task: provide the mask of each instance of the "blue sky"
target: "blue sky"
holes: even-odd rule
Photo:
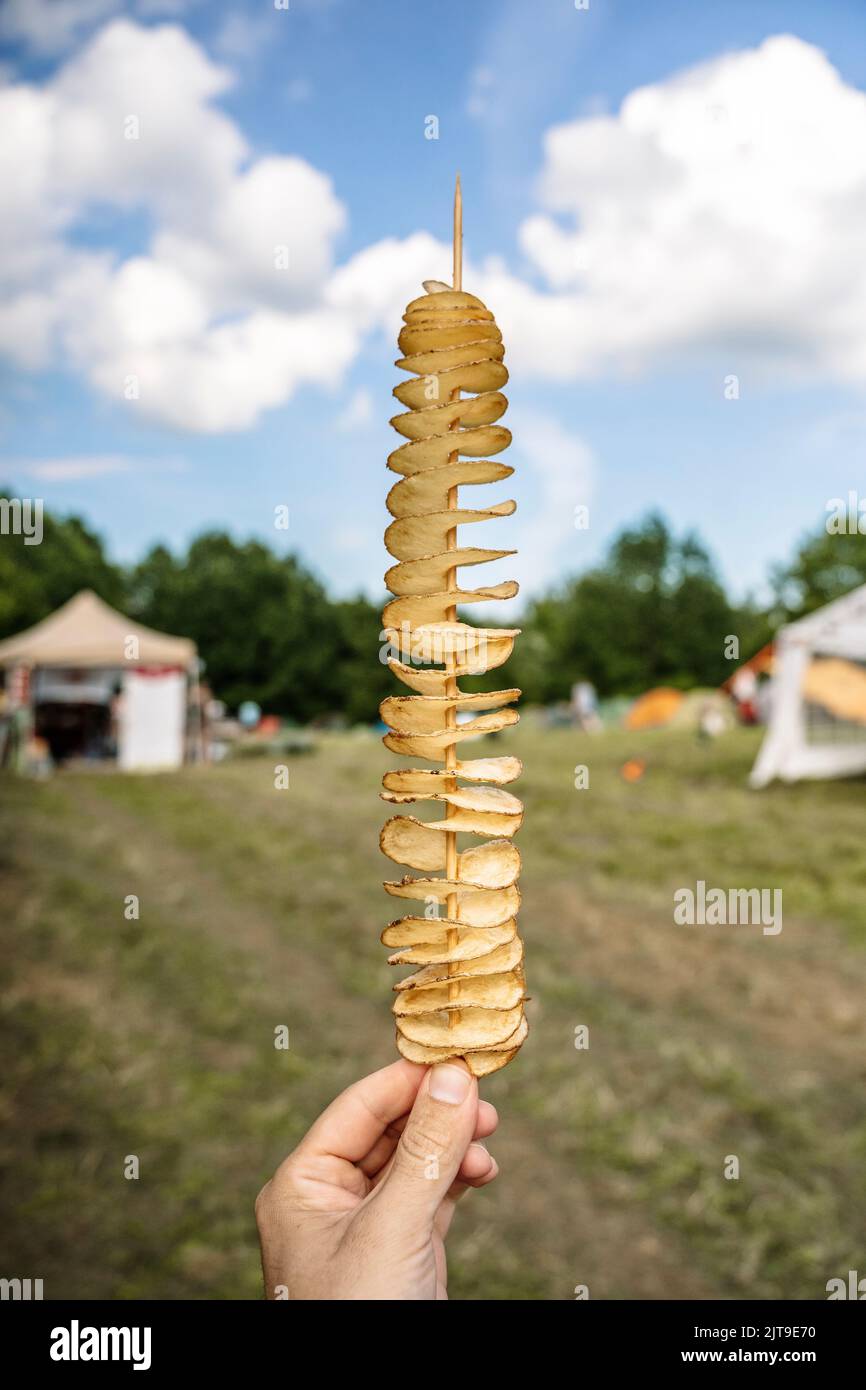
[[[454,171],[463,175],[468,289],[479,288],[505,328],[517,515],[486,535],[523,551],[516,572],[527,595],[595,562],[615,532],[654,507],[703,536],[734,593],[760,588],[770,567],[823,522],[827,500],[863,485],[866,359],[861,213],[866,210],[866,29],[858,2],[709,4],[592,0],[587,12],[564,0],[406,6],[377,0],[292,0],[287,13],[265,3],[211,6],[174,0],[68,0],[62,24],[45,1],[4,10],[4,82],[21,115],[27,171],[52,141],[42,186],[21,198],[18,250],[7,275],[0,481],[88,518],[118,558],[133,560],[157,540],[178,546],[209,525],[297,550],[335,593],[380,592],[392,413],[399,306],[420,290],[420,275],[445,276]],[[286,226],[301,269],[273,292],[255,264],[260,205],[242,175],[259,166],[265,206],[287,172],[294,159]],[[140,142],[106,148],[98,123],[114,126],[142,71]],[[251,331],[230,349],[223,376],[212,370],[219,328],[269,315],[272,298],[279,312],[264,340]],[[141,353],[146,390],[130,403],[119,386]],[[169,25],[185,31],[185,42],[146,43]],[[274,507],[289,503],[290,533],[274,531]],[[573,507],[590,505],[590,529],[574,531]],[[800,45],[761,48],[776,35],[795,35]],[[708,112],[706,132],[688,130],[695,110]],[[740,397],[725,399],[724,380],[736,373]],[[438,117],[439,139],[425,139],[425,117]],[[198,161],[209,167],[196,193]]]

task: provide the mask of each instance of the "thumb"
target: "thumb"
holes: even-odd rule
[[[406,1218],[430,1223],[454,1180],[474,1133],[477,1119],[478,1101],[477,1082],[462,1062],[456,1060],[432,1067],[422,1083],[395,1152],[392,1165],[381,1186],[380,1201],[405,1224]]]

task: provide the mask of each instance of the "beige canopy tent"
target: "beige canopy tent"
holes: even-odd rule
[[[14,665],[89,668],[144,666],[174,666],[187,670],[194,666],[197,648],[189,639],[167,635],[134,622],[112,608],[90,590],[83,590],[42,621],[14,636],[0,642],[0,666],[7,668]]]
[[[171,768],[183,763],[187,744],[188,683],[191,676],[198,678],[196,645],[188,639],[165,634],[136,623],[110,607],[91,591],[84,590],[35,626],[0,643],[0,667],[16,672],[7,681],[7,693],[31,714],[36,734],[46,742],[56,762],[79,756],[88,759],[114,757],[124,770]]]

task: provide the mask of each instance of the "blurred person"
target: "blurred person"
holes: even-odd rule
[[[718,737],[725,732],[726,724],[724,714],[712,700],[704,701],[700,710],[697,729],[699,741],[711,741]]]
[[[459,1198],[471,1187],[481,1188],[496,1177],[499,1166],[479,1141],[494,1133],[499,1120],[494,1106],[478,1098],[477,1081],[457,1059],[428,1068],[401,1060],[354,1083],[327,1108],[257,1196],[256,1207],[266,1298],[299,1300],[446,1300],[447,1276],[444,1242]]]
[[[602,724],[598,709],[598,699],[596,689],[592,682],[584,680],[575,683],[572,687],[571,696],[572,717],[582,731],[595,733],[601,730]]]
[[[757,704],[758,680],[754,671],[749,667],[742,667],[735,675],[731,683],[731,692],[736,703],[739,718],[744,724],[751,725],[758,722],[758,708]]]

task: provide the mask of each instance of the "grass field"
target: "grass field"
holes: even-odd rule
[[[532,1033],[517,1062],[482,1085],[500,1109],[499,1182],[466,1200],[450,1241],[452,1298],[568,1300],[582,1283],[594,1298],[823,1298],[827,1279],[866,1266],[866,1123],[862,1098],[866,1073],[866,874],[862,781],[747,792],[755,738],[739,730],[707,748],[688,734],[578,736],[568,731],[540,732],[527,721],[506,746],[524,757],[523,910]],[[68,772],[45,784],[0,783],[3,1095],[2,1106],[2,1275],[44,1278],[46,1297],[232,1298],[261,1296],[252,1204],[260,1185],[335,1091],[393,1056],[389,969],[377,935],[394,911],[378,885],[393,869],[378,853],[377,776],[394,761],[374,739],[333,736],[291,765],[291,789],[274,791],[272,762],[258,758],[152,778]],[[675,926],[671,895],[700,878],[712,886],[782,888],[785,926],[775,938],[754,927]],[[648,760],[643,780],[627,785],[618,768],[634,752]],[[291,1050],[274,1050],[274,1027],[289,1025]],[[574,765],[589,766],[590,788],[574,790]],[[140,1180],[124,1179],[124,1158],[139,1156]],[[140,920],[125,920],[124,899],[139,896]],[[589,1026],[589,1050],[574,1049],[577,1026]],[[740,1179],[724,1179],[727,1155],[739,1158]]]

